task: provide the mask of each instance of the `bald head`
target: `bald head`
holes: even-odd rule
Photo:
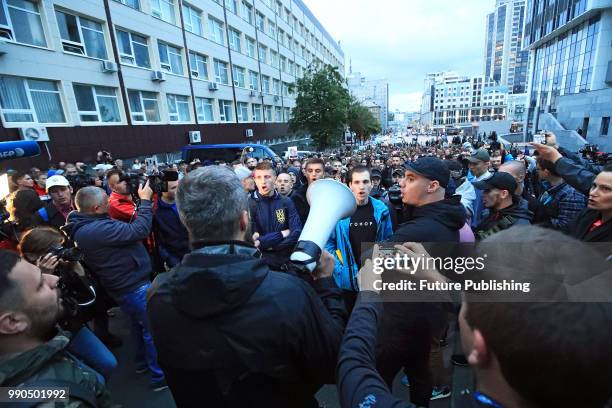
[[[78,211],[85,214],[102,214],[107,213],[108,207],[108,197],[105,191],[99,187],[89,186],[80,189],[77,193],[75,199],[75,203]]]
[[[514,178],[517,184],[517,188],[514,193],[520,196],[523,192],[524,186],[524,182],[526,175],[526,168],[524,162],[513,160],[502,164],[499,168],[499,172],[505,172],[511,174]]]

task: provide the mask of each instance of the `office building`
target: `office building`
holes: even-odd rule
[[[51,160],[92,160],[99,149],[111,150],[116,157],[129,157],[177,150],[187,143],[189,131],[200,131],[202,143],[253,142],[280,142],[288,136],[287,123],[296,97],[290,92],[291,86],[310,64],[332,64],[344,73],[344,57],[340,47],[301,0],[0,0],[0,106],[3,140],[19,138],[20,128],[43,127],[49,132]]]
[[[387,129],[388,125],[389,101],[389,88],[387,79],[369,80],[359,72],[352,72],[347,75],[347,80],[349,91],[355,98],[369,108],[379,120],[383,134]]]
[[[610,119],[612,111],[612,0],[568,0],[553,2],[541,0],[529,0],[525,28],[525,45],[530,53],[529,103],[525,129],[527,138],[540,129],[555,130],[564,145],[576,148],[585,141],[597,144],[605,150],[612,151],[612,142],[610,138]],[[580,130],[582,137],[575,131]]]

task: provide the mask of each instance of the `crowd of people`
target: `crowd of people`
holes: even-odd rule
[[[398,251],[413,255],[421,249],[413,243],[519,243],[521,253],[492,253],[488,262],[502,267],[491,270],[488,278],[495,279],[499,269],[520,267],[521,259],[533,259],[537,268],[561,268],[566,262],[601,256],[601,263],[612,260],[612,246],[598,245],[595,255],[586,244],[612,242],[612,165],[600,167],[558,145],[554,134],[546,133],[545,144],[532,144],[532,149],[507,149],[497,141],[441,140],[398,146],[372,146],[360,151],[340,150],[287,159],[246,157],[232,162],[182,162],[155,167],[136,161],[129,166],[100,151],[96,165],[60,163],[47,171],[11,172],[0,252],[0,375],[2,387],[69,386],[74,403],[84,406],[115,406],[106,385],[118,363],[111,350],[122,343],[109,329],[109,308],[118,307],[129,319],[136,346],[136,372],[149,374],[153,391],[169,388],[178,407],[317,407],[316,392],[325,384],[336,384],[342,407],[428,407],[431,401],[451,396],[450,376],[440,350],[452,343],[449,332],[459,332],[463,350],[454,353],[452,364],[472,367],[477,388],[456,397],[463,407],[605,407],[612,397],[609,379],[612,375],[612,303],[481,303],[467,294],[457,302],[382,302],[376,290],[360,288],[359,278],[380,243],[398,243]],[[324,177],[347,185],[356,200],[356,212],[336,223],[313,274],[289,261],[310,213],[307,188]],[[399,400],[390,393],[398,373],[410,391],[410,401]],[[558,243],[571,243],[565,253],[554,250]],[[95,301],[90,301],[88,287],[95,287]]]

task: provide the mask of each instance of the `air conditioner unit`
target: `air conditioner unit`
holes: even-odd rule
[[[152,81],[155,81],[159,82],[164,81],[166,80],[165,73],[164,73],[161,71],[152,71],[152,73],[151,77]]]
[[[254,134],[253,129],[246,129],[245,134],[247,138],[252,138]]]
[[[23,140],[32,141],[43,142],[47,142],[50,140],[47,131],[46,127],[25,127],[20,129],[20,135]]]
[[[257,96],[257,92],[253,90],[251,90],[250,93],[250,97],[254,97]]]
[[[111,61],[103,61],[102,67],[102,71],[106,73],[112,73],[117,72],[118,68],[116,63]]]
[[[189,142],[190,144],[194,144],[201,143],[201,135],[200,131],[190,131],[188,132],[189,138]]]
[[[209,90],[214,91],[218,90],[219,88],[218,89],[218,84],[214,82],[210,82],[209,85]]]

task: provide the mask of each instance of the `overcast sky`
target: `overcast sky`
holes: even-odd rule
[[[494,10],[495,0],[303,0],[331,35],[340,42],[344,52],[347,74],[351,58],[353,72],[359,71],[369,79],[388,78],[390,97],[390,111],[419,111],[425,73],[451,69],[465,75],[482,75],[486,14]]]

